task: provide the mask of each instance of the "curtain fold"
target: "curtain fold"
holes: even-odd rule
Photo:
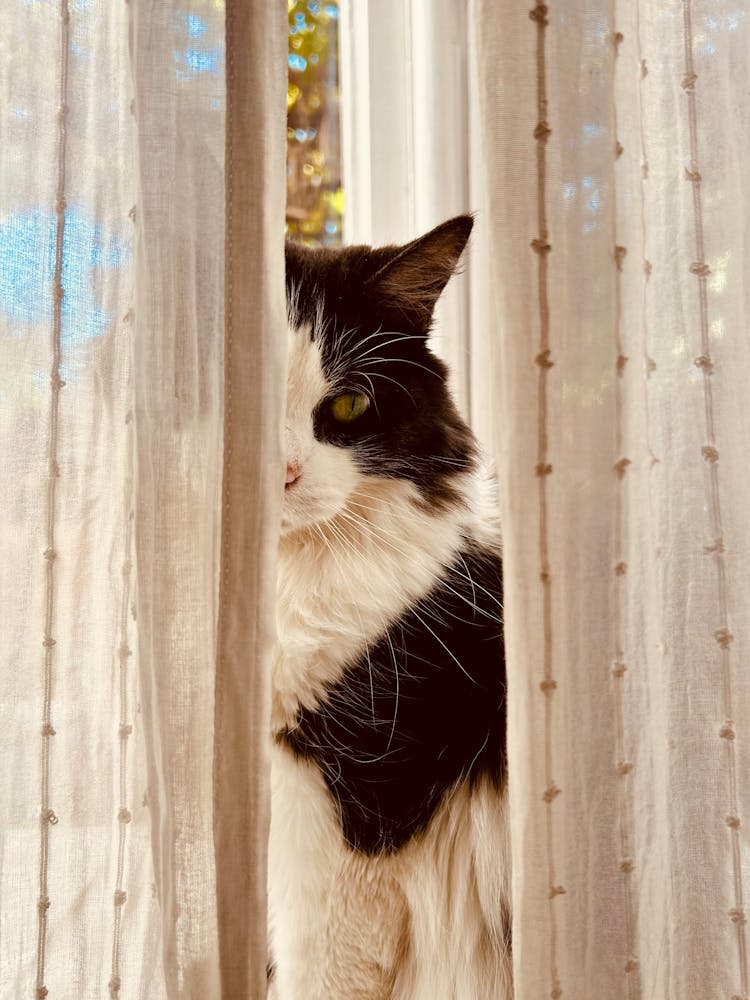
[[[138,506],[136,521],[142,697],[150,716],[146,729],[150,774],[149,796],[169,995],[261,997],[265,995],[265,846],[268,818],[266,767],[267,674],[273,630],[273,562],[279,505],[284,349],[283,250],[286,52],[285,11],[262,3],[200,5],[189,15],[171,3],[157,4],[133,4],[133,68],[139,168],[135,363]],[[182,32],[186,48],[176,55],[163,39]]]
[[[286,189],[286,60],[288,31],[285,6],[229,0],[226,13],[227,58],[224,424],[221,568],[214,746],[214,824],[222,997],[266,997],[266,860],[269,819],[269,668],[275,634],[275,567],[283,485],[280,472],[285,462],[283,427],[286,376],[286,315],[284,281],[284,217]]]
[[[493,226],[491,257],[498,299],[495,426],[504,513],[516,996],[666,998],[748,995],[746,904],[750,866],[747,844],[750,684],[747,671],[750,594],[748,475],[744,449],[750,427],[745,385],[750,355],[745,247],[750,218],[746,169],[750,25],[741,5],[693,0],[502,5],[480,0],[475,5],[486,171]]]
[[[219,995],[216,891],[211,804],[213,786],[211,760],[218,568],[221,461],[223,448],[224,200],[223,166],[225,126],[224,11],[211,4],[187,12],[171,2],[147,3],[133,0],[130,26],[137,193],[133,204],[135,293],[132,340],[136,479],[135,548],[139,681],[148,776],[146,795],[150,819],[156,893],[160,910],[165,982],[168,996]]]

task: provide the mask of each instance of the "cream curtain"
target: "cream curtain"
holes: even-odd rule
[[[747,262],[750,215],[750,10],[735,0],[567,0],[546,5],[478,0],[474,8],[492,234],[493,283],[497,291],[495,424],[504,518],[509,694],[515,962],[518,1000],[547,997],[665,1000],[744,1000],[749,995],[746,910],[750,879],[747,825],[750,820],[750,479],[747,460],[750,291]]]
[[[0,448],[2,663],[0,677],[0,997],[4,998],[231,998],[265,996],[265,833],[267,818],[264,757],[265,665],[273,613],[269,588],[277,516],[283,353],[284,92],[286,80],[285,6],[219,1],[6,0],[0,11]]]
[[[269,642],[284,358],[282,261],[285,11],[283,3],[149,0],[6,0],[0,11],[0,506],[0,656],[0,998],[259,998],[264,995],[265,663]],[[504,514],[517,997],[747,1000],[748,785],[750,573],[750,483],[743,448],[750,435],[747,279],[750,15],[737,0],[568,0],[547,6],[476,0],[468,10],[475,34],[479,137],[483,142],[496,322],[492,325],[494,426]],[[485,399],[483,339],[471,331],[472,399]]]

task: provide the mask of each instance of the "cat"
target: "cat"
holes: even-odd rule
[[[286,422],[287,459],[277,586],[278,647],[272,670],[272,809],[269,861],[270,994],[276,1000],[509,1000],[512,993],[505,764],[505,681],[500,533],[492,480],[483,473],[474,439],[449,394],[446,368],[427,343],[436,302],[456,267],[472,228],[472,217],[460,215],[405,246],[311,249],[287,242],[286,269],[289,351]]]

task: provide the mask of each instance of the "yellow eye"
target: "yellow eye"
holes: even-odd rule
[[[331,403],[331,412],[334,419],[340,422],[352,422],[366,412],[370,404],[369,398],[365,395],[361,393],[352,392],[343,394],[333,399]]]

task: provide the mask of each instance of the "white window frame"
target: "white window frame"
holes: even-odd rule
[[[474,230],[462,280],[451,282],[439,304],[433,341],[436,350],[450,364],[458,404],[485,446],[490,444],[491,426],[489,383],[490,319],[491,313],[486,210],[473,54],[471,0],[340,0],[340,63],[343,171],[345,197],[344,236],[346,243],[404,243],[452,216],[468,211],[476,212]]]

